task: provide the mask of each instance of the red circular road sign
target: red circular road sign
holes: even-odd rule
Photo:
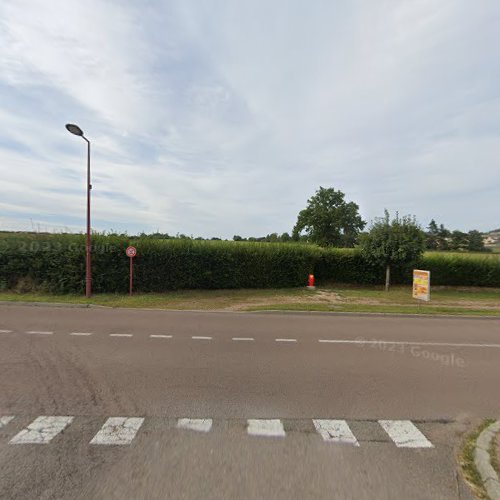
[[[128,246],[126,250],[126,255],[131,258],[136,256],[137,255],[137,251],[135,247],[131,246]]]

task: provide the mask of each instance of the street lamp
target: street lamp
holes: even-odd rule
[[[87,143],[87,213],[86,236],[86,273],[85,284],[86,282],[85,293],[87,298],[91,298],[91,284],[92,280],[91,273],[91,238],[90,215],[90,192],[92,188],[90,180],[90,142],[84,135],[83,131],[76,124],[66,124],[65,126],[68,131],[73,134],[82,137]]]

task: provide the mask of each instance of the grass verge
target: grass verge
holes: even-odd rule
[[[500,311],[496,310],[491,310],[455,307],[436,307],[428,306],[424,307],[400,305],[376,305],[354,304],[335,306],[330,306],[322,304],[306,304],[297,303],[293,304],[273,304],[272,307],[268,306],[250,306],[244,310],[250,312],[267,311],[271,310],[276,311],[299,311],[322,312],[339,312],[362,313],[401,314],[438,315],[461,315],[484,316],[500,317]]]
[[[477,438],[484,429],[496,421],[493,419],[485,419],[475,430],[466,435],[461,449],[459,452],[457,459],[462,471],[463,476],[465,480],[469,485],[476,498],[483,500],[488,500],[488,496],[485,489],[480,475],[476,468],[474,461],[474,451]]]
[[[387,293],[377,287],[356,287],[344,285],[321,286],[313,292],[303,288],[277,289],[196,290],[182,290],[165,293],[134,294],[133,296],[116,294],[95,294],[89,301],[82,295],[53,295],[40,292],[23,293],[7,292],[0,292],[0,301],[21,302],[41,302],[71,304],[91,304],[111,307],[150,308],[184,310],[266,311],[271,310],[290,311],[359,312],[434,315],[438,314],[455,315],[500,316],[500,289],[436,287],[432,292],[431,301],[427,303],[414,301],[411,295],[411,287],[406,286],[394,287]]]

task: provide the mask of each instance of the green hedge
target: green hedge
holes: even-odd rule
[[[98,292],[126,292],[128,288],[128,259],[123,251],[130,244],[136,245],[138,252],[135,262],[135,290],[142,292],[159,292],[176,289],[256,288],[304,286],[309,272],[314,272],[319,283],[331,282],[359,284],[383,284],[385,271],[368,263],[357,249],[322,249],[312,245],[211,241],[132,239],[116,236],[94,235],[93,240],[93,291]],[[0,289],[32,290],[37,289],[60,293],[80,292],[84,289],[85,266],[85,240],[83,235],[24,235],[0,234]],[[431,284],[436,285],[479,286],[500,287],[500,256],[487,255],[426,253],[416,267],[431,270]],[[392,269],[392,284],[411,283],[412,267]]]
[[[500,255],[490,254],[468,254],[428,252],[413,266],[399,266],[391,269],[391,284],[412,284],[412,269],[417,268],[431,271],[431,284],[441,286],[477,286],[500,287]],[[385,282],[385,270],[374,266],[366,261],[359,250],[353,249],[326,249],[322,254],[315,268],[317,279],[324,281],[332,281],[342,283],[365,284],[381,284]]]
[[[125,249],[130,243],[137,247],[138,255],[134,260],[134,289],[141,292],[158,292],[182,288],[197,289],[291,287],[302,286],[321,254],[321,250],[314,246],[295,244],[278,244],[212,241],[131,239],[115,236],[94,236],[92,264],[93,288],[94,292],[124,292],[128,290],[128,271],[129,261],[125,254]],[[85,264],[85,241],[82,235],[60,235],[32,238],[0,238],[0,288],[14,288],[20,284],[59,293],[80,292],[84,286]]]

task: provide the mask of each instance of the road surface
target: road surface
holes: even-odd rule
[[[0,498],[357,498],[470,498],[455,470],[454,455],[461,433],[471,419],[499,415],[498,382],[500,378],[500,323],[499,319],[423,318],[313,314],[257,314],[18,306],[0,304]]]

